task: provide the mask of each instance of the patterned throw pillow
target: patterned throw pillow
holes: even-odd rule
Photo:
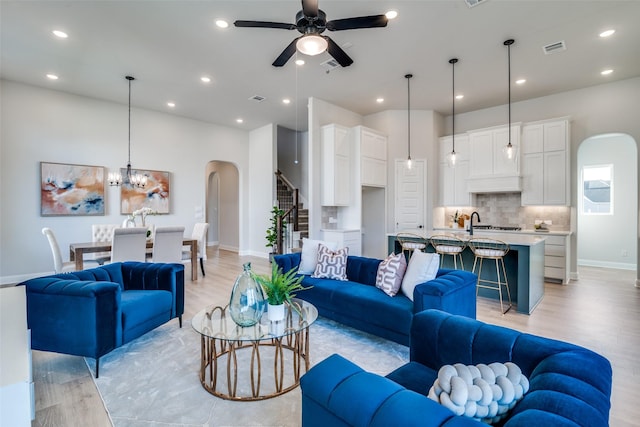
[[[407,266],[406,259],[403,253],[395,254],[391,253],[387,258],[380,263],[377,273],[375,286],[383,291],[388,295],[392,297],[396,295],[401,286],[405,271]]]
[[[318,244],[318,257],[316,266],[312,277],[317,278],[321,278],[334,279],[343,281],[347,281],[346,270],[348,251],[347,247],[334,251],[333,251],[322,244]]]

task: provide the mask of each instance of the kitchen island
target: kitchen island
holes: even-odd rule
[[[518,233],[500,233],[500,235],[475,231],[473,236],[464,231],[435,231],[417,230],[411,232],[417,235],[416,240],[428,240],[432,235],[445,234],[454,235],[467,243],[472,237],[497,239],[509,244],[510,250],[504,258],[505,265],[512,301],[517,307],[517,312],[531,314],[544,296],[544,236],[535,236]],[[465,269],[471,271],[473,266],[474,256],[469,247],[462,252]],[[388,234],[388,251],[398,253],[402,250],[396,238],[396,234]],[[497,291],[480,288],[477,295],[498,299]],[[490,280],[496,280],[495,269],[486,264],[484,272]],[[453,268],[453,258],[445,255],[443,268]],[[426,252],[434,252],[434,248],[429,243],[426,248]],[[488,276],[490,271],[493,277]]]

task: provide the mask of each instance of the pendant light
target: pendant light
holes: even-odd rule
[[[510,52],[511,46],[515,41],[512,39],[507,39],[503,44],[507,46],[508,56],[508,143],[503,149],[503,153],[506,159],[510,161],[515,161],[517,148],[516,146],[512,145],[511,138],[511,59]]]
[[[407,80],[407,95],[408,103],[407,101],[408,127],[408,134],[407,138],[408,144],[408,149],[407,168],[410,169],[412,168],[411,149],[411,125],[410,102],[410,79],[414,76],[411,74],[406,74],[405,77]]]
[[[144,188],[147,183],[147,176],[140,174],[134,174],[132,171],[130,158],[131,150],[131,82],[136,79],[130,75],[125,77],[128,81],[129,91],[128,98],[128,161],[126,169],[126,174],[124,180],[120,172],[110,172],[108,175],[108,181],[111,186],[120,186],[123,184],[127,184],[133,187]]]
[[[458,61],[458,58],[453,58],[448,61],[452,66],[452,150],[447,157],[447,163],[449,167],[455,167],[456,163],[457,154],[455,150],[455,65]]]

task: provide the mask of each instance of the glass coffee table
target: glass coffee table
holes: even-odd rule
[[[305,301],[293,298],[292,305],[287,305],[284,321],[269,322],[266,311],[259,323],[250,327],[240,327],[232,319],[227,307],[209,306],[197,313],[192,320],[192,326],[201,336],[201,354],[200,381],[205,390],[218,397],[229,400],[250,401],[272,398],[288,392],[298,386],[301,374],[307,372],[310,367],[309,350],[309,326],[317,319],[318,313],[316,307]],[[263,369],[263,365],[273,364],[273,370]]]

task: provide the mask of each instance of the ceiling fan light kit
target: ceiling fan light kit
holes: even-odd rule
[[[319,9],[317,0],[302,0],[302,9],[296,15],[296,23],[292,24],[266,21],[236,20],[233,25],[242,28],[267,28],[291,30],[296,30],[302,34],[291,42],[276,59],[272,65],[276,67],[283,67],[297,50],[303,54],[313,56],[326,51],[343,67],[351,65],[353,61],[342,48],[329,37],[321,35],[325,30],[334,31],[382,27],[387,26],[388,20],[386,14],[339,19],[327,21],[325,12]]]

